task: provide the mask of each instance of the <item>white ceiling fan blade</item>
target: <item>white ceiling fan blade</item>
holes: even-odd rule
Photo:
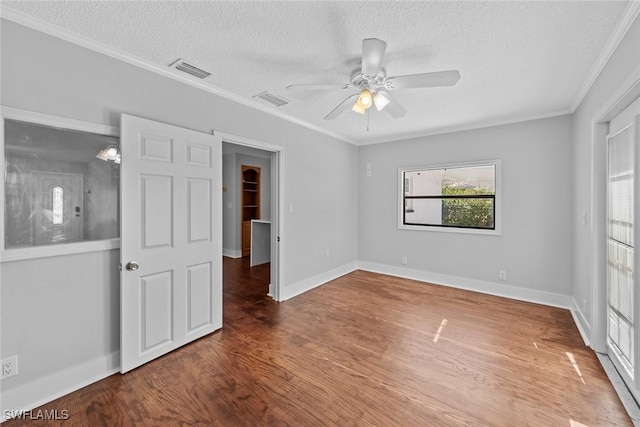
[[[337,106],[328,114],[323,118],[326,120],[332,120],[339,116],[342,112],[346,110],[351,108],[356,99],[358,98],[359,94],[354,94],[348,97]]]
[[[396,102],[392,100],[391,100],[389,104],[388,103],[384,109],[384,111],[388,112],[393,118],[400,118],[405,116],[407,112],[407,111],[403,106]]]
[[[386,42],[376,38],[363,39],[362,50],[362,74],[373,77],[377,75],[380,70],[381,63],[386,49]]]
[[[456,84],[460,78],[460,73],[456,70],[452,70],[448,71],[436,72],[390,77],[385,82],[385,88],[391,90],[413,88],[451,86]]]
[[[350,87],[350,84],[293,84],[286,87],[289,90],[316,90],[337,89],[345,89]]]

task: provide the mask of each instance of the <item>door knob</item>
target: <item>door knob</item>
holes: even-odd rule
[[[126,264],[126,270],[130,271],[134,271],[138,269],[139,268],[139,264],[138,263],[134,261],[131,261]]]

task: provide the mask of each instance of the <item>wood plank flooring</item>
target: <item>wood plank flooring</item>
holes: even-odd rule
[[[268,265],[248,268],[246,260],[224,259],[224,329],[124,375],[116,374],[39,408],[43,410],[69,410],[68,421],[32,421],[29,425],[257,426],[632,426],[630,420],[592,350],[584,346],[568,311],[360,271],[356,271],[281,304],[267,298]],[[25,425],[23,420],[11,420],[4,426]]]

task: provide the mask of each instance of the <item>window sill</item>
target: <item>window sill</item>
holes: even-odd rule
[[[501,232],[499,228],[493,229],[476,229],[468,228],[446,227],[429,226],[409,225],[399,224],[397,228],[401,230],[424,231],[432,231],[448,233],[471,234],[489,235],[493,235],[500,236]]]
[[[115,239],[81,242],[53,245],[28,247],[11,249],[4,250],[0,256],[0,262],[7,262],[58,256],[109,250],[120,248],[120,238]]]

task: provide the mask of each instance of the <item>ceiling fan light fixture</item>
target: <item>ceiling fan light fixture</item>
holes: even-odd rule
[[[374,94],[373,98],[373,102],[376,107],[377,111],[381,111],[390,103],[390,99],[387,97],[387,93],[383,91],[379,91]]]
[[[373,98],[371,91],[367,89],[363,89],[360,93],[357,99],[352,108],[352,111],[359,113],[364,115],[367,109],[371,107]]]
[[[366,111],[366,108],[362,107],[359,103],[360,102],[356,101],[353,106],[351,110],[360,114],[364,115]]]
[[[372,103],[372,97],[373,99],[371,92],[367,89],[363,89],[360,94],[358,98],[357,103],[365,110],[371,107]]]

